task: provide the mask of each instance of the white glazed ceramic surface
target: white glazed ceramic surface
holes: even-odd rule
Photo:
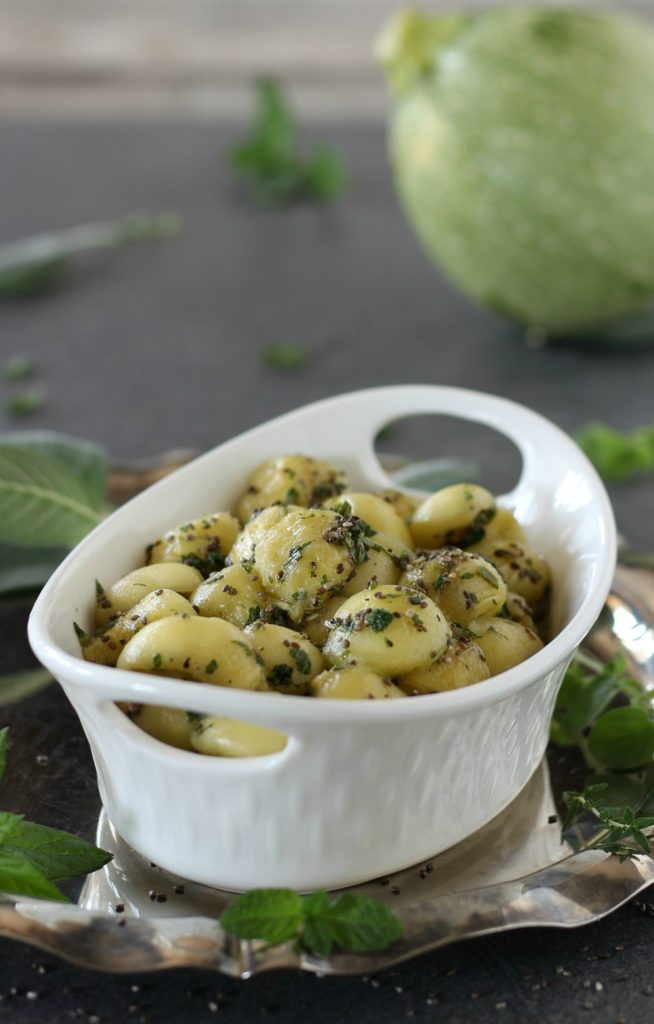
[[[231,440],[146,491],[108,518],[73,551],[41,592],[29,622],[32,648],[63,686],[80,717],[93,752],[103,802],[118,831],[135,849],[168,870],[201,882],[239,890],[257,886],[287,885],[303,890],[340,887],[400,869],[451,846],[490,820],[518,794],[542,759],[557,690],[572,653],[598,615],[610,586],[615,564],[615,526],[606,493],[592,466],[568,437],[542,417],[512,402],[480,393],[445,387],[399,386],[347,394],[300,409]],[[391,484],[374,455],[374,437],[385,424],[405,416],[436,412],[478,421],[507,434],[521,450],[524,468],[518,486],[499,501],[511,507],[553,569],[555,639],[526,662],[490,680],[462,690],[392,702],[323,701],[238,690],[126,672],[82,661],[71,621],[91,626],[95,579],[110,582],[142,562],[145,545],[172,526],[211,510],[233,507],[252,469],[270,455],[301,452],[325,459],[345,470],[352,488],[378,490]],[[212,758],[170,748],[142,732],[114,706],[114,700],[154,703],[201,712],[224,714],[279,729],[291,738],[282,753],[251,759]],[[434,443],[440,454],[449,455],[447,439]]]

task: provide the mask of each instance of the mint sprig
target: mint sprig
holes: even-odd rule
[[[9,812],[0,812],[0,892],[30,897],[62,901],[68,900],[56,883],[97,870],[113,858],[111,854],[70,833],[27,821],[20,815]],[[0,780],[3,776],[6,764],[8,741],[8,728],[3,728],[0,732]]]
[[[551,738],[556,744],[578,747],[593,772],[589,784],[583,790],[564,793],[563,798],[568,810],[562,825],[563,834],[576,822],[587,822],[595,829],[585,846],[600,849],[625,859],[640,853],[650,854],[650,842],[644,830],[654,825],[654,691],[645,689],[628,674],[624,657],[618,655],[604,665],[579,651],[566,674],[558,697],[551,728]]]
[[[384,904],[368,896],[352,893],[345,894],[332,901],[327,893],[322,891],[303,897],[293,890],[284,888],[270,889],[255,889],[235,898],[220,919],[220,925],[225,932],[239,939],[264,941],[269,947],[294,940],[300,948],[319,956],[328,956],[334,948],[357,953],[381,951],[403,936],[403,927],[394,913]]]
[[[651,847],[649,839],[643,830],[654,825],[654,815],[640,815],[629,805],[622,808],[612,809],[601,804],[600,800],[605,797],[609,787],[609,783],[597,783],[587,787],[581,792],[567,792],[562,795],[568,810],[562,825],[562,831],[566,831],[578,820],[588,818],[594,819],[598,830],[588,842],[585,848],[598,848],[618,856],[623,860],[632,858],[638,854],[652,855]]]

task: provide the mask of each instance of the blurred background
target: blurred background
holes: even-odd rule
[[[372,43],[386,17],[403,5],[391,0],[2,0],[0,7],[0,56],[2,71],[0,111],[3,115],[57,116],[63,113],[93,117],[173,116],[238,118],[249,110],[251,79],[263,72],[278,76],[293,87],[295,103],[315,117],[384,116],[387,108],[385,85],[372,56]],[[481,10],[502,5],[493,0],[429,0],[420,7],[433,12]],[[589,0],[575,0],[575,8],[628,10],[644,15],[653,14],[651,0],[615,0],[610,4]],[[540,6],[561,7],[555,0],[542,0]]]

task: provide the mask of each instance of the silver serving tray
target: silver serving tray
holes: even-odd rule
[[[112,863],[88,877],[75,904],[6,898],[0,905],[0,933],[49,951],[84,967],[120,972],[151,971],[184,966],[203,967],[242,979],[273,968],[296,968],[321,974],[355,974],[381,969],[460,939],[529,926],[576,927],[604,917],[654,882],[654,857],[642,855],[623,862],[598,850],[583,849],[583,836],[575,832],[561,839],[559,812],[563,790],[584,784],[579,764],[554,747],[521,793],[505,811],[468,839],[430,861],[353,889],[386,901],[405,925],[404,938],[384,952],[370,955],[335,954],[321,959],[298,950],[290,943],[270,950],[260,943],[236,941],[223,933],[216,921],[234,895],[174,877],[136,854],[118,835],[103,811],[97,827],[97,844],[115,854]],[[650,687],[654,681],[654,574],[645,568],[619,566],[603,615],[584,645],[587,650],[603,660],[622,650],[634,676]]]

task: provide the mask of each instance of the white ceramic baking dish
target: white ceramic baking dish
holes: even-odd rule
[[[60,682],[79,715],[93,753],[102,800],[115,827],[139,853],[171,871],[200,882],[238,890],[259,886],[290,886],[302,890],[339,887],[389,873],[429,857],[465,838],[498,813],[519,793],[543,757],[555,696],[571,655],[600,612],[614,573],[616,542],[614,518],[603,485],[585,456],[563,432],[534,412],[504,399],[466,390],[431,386],[396,386],[346,394],[302,408],[228,441],[144,492],[109,517],[74,550],[45,586],[30,617],[29,636],[36,655]],[[110,582],[142,562],[145,544],[178,522],[234,505],[252,468],[270,455],[300,452],[327,459],[345,470],[353,488],[380,489],[391,484],[374,454],[374,436],[389,422],[410,415],[436,412],[484,423],[508,435],[523,453],[523,471],[518,486],[500,502],[514,509],[535,548],[545,555],[552,569],[555,638],[528,661],[496,677],[466,689],[396,701],[362,702],[312,699],[251,692],[134,673],[88,663],[81,659],[72,621],[91,626],[95,578]],[[161,704],[198,712],[217,713],[273,727],[289,736],[287,747],[279,754],[249,759],[212,758],[168,747],[144,733],[114,706],[116,700]],[[437,454],[448,454],[455,446],[445,437],[433,439]]]

